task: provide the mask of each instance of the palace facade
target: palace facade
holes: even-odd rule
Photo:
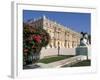
[[[40,27],[46,30],[49,34],[51,38],[50,42],[46,48],[59,48],[57,47],[62,48],[73,48],[77,47],[80,43],[80,39],[82,35],[79,33],[71,29],[60,24],[55,21],[49,19],[45,16],[41,17],[43,18],[40,18],[28,21],[27,23],[31,26],[38,28],[40,28]]]

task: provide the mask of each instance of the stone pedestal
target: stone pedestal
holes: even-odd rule
[[[90,47],[88,46],[78,46],[76,49],[76,55],[82,55],[87,56],[87,59],[90,59]]]
[[[84,46],[80,46],[76,48],[76,55],[87,55],[88,53],[88,47]]]

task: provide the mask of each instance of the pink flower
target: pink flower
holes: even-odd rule
[[[41,41],[41,36],[39,35],[33,35],[33,38],[35,41],[40,43]]]

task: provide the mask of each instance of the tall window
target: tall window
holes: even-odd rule
[[[67,45],[67,40],[65,40],[65,42],[64,46],[67,47],[67,46],[66,43]]]

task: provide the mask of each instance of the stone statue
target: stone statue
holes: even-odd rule
[[[82,38],[80,40],[80,46],[85,46],[89,45],[88,33],[87,35],[87,33],[83,33],[82,36]]]
[[[88,55],[90,54],[90,50],[89,39],[89,35],[87,33],[83,33],[82,31],[81,35],[82,33],[82,38],[80,40],[80,45],[76,47],[76,55],[81,55],[86,56],[86,59],[88,59]]]

